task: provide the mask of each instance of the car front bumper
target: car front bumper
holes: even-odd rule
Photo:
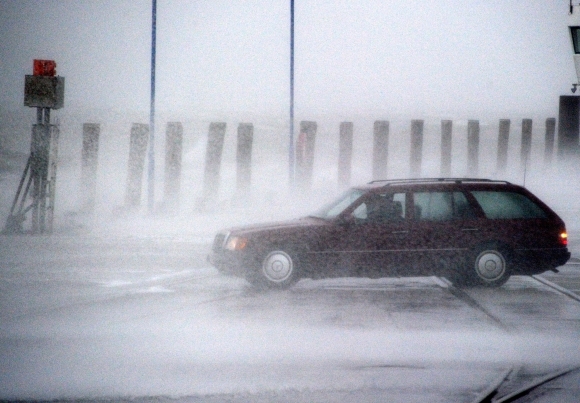
[[[240,276],[244,276],[252,269],[252,259],[247,254],[236,251],[231,251],[223,250],[219,252],[212,251],[207,257],[207,261],[213,266],[218,269],[221,273]]]

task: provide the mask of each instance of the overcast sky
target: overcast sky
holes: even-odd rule
[[[296,110],[298,115],[321,114],[406,114],[453,117],[468,114],[555,114],[559,95],[570,94],[571,84],[576,81],[568,33],[568,0],[445,0],[414,2],[399,0],[295,0]],[[157,111],[183,115],[221,111],[234,113],[247,112],[285,116],[289,107],[290,0],[158,0],[157,21]],[[149,111],[151,24],[151,0],[0,0],[0,107],[6,109],[23,108],[24,75],[32,73],[32,59],[56,59],[58,74],[66,78],[65,108],[71,111],[84,108]]]

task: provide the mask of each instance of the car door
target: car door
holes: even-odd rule
[[[350,213],[348,220],[349,224],[344,226],[344,233],[335,247],[341,251],[342,264],[351,268],[357,275],[367,275],[373,277],[390,274],[397,274],[401,267],[409,264],[413,257],[408,245],[411,224],[407,216],[407,194],[403,192],[395,193],[385,193],[370,194],[362,200]]]
[[[481,220],[477,215],[475,210],[464,193],[460,191],[425,190],[413,192],[413,224],[410,237],[410,247],[416,252],[415,265],[410,268],[412,274],[430,275],[439,273],[451,264],[456,264],[460,262],[470,248],[477,242],[481,228]]]

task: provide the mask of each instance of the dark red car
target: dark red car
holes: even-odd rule
[[[310,216],[291,221],[234,228],[219,233],[215,238],[209,261],[222,272],[243,276],[254,285],[284,289],[302,278],[344,277],[349,276],[377,278],[391,276],[444,275],[457,285],[501,286],[514,274],[537,274],[565,264],[570,257],[565,224],[557,214],[525,188],[504,181],[458,178],[375,181],[364,186],[352,188],[334,202]]]

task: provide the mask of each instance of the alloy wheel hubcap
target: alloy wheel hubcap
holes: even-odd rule
[[[284,281],[289,278],[292,273],[293,269],[293,263],[291,257],[286,253],[282,251],[277,251],[269,254],[264,261],[263,265],[262,270],[267,279],[274,282],[280,282]]]
[[[479,277],[487,281],[493,281],[498,279],[502,277],[505,273],[506,269],[506,265],[504,257],[500,253],[496,251],[488,250],[490,251],[484,251],[479,254],[476,260],[475,268]]]

